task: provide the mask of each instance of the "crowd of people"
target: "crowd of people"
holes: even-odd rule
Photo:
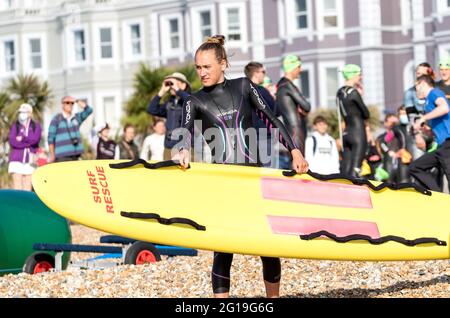
[[[339,136],[335,139],[329,135],[329,123],[323,115],[310,118],[311,105],[296,84],[302,73],[302,60],[296,55],[287,55],[282,64],[284,75],[275,86],[266,74],[265,65],[254,61],[247,64],[243,72],[274,117],[269,119],[257,109],[252,109],[239,124],[236,114],[243,115],[242,102],[234,99],[229,87],[221,87],[224,93],[222,99],[212,98],[203,103],[197,96],[193,101],[191,85],[184,74],[176,72],[164,78],[158,93],[149,101],[147,112],[154,117],[151,134],[144,139],[142,146],[135,141],[135,127],[127,124],[123,129],[122,138],[116,142],[110,138],[111,129],[108,123],[99,124],[94,128],[98,136],[95,147],[97,159],[127,159],[162,160],[179,159],[179,145],[182,141],[183,133],[178,131],[182,127],[194,130],[189,146],[196,150],[190,154],[190,160],[195,160],[225,163],[233,157],[229,149],[207,149],[212,156],[207,160],[204,151],[211,143],[205,139],[207,127],[187,127],[183,122],[183,112],[190,99],[189,106],[199,102],[204,107],[217,112],[213,117],[224,117],[221,122],[210,127],[220,127],[219,133],[240,151],[245,163],[275,168],[289,169],[293,159],[285,147],[286,139],[280,138],[279,143],[273,133],[275,126],[270,120],[280,120],[287,133],[308,163],[310,171],[321,174],[342,174],[354,177],[364,177],[397,183],[417,182],[435,191],[444,191],[445,177],[449,178],[448,138],[450,134],[449,121],[447,112],[450,95],[450,58],[443,58],[439,64],[440,81],[436,81],[436,75],[430,63],[420,63],[416,69],[416,85],[404,92],[404,104],[399,106],[396,113],[387,113],[384,122],[384,129],[375,139],[368,123],[370,113],[364,102],[364,93],[361,67],[353,64],[346,65],[342,71],[346,84],[337,91],[337,112],[339,125]],[[31,175],[36,167],[45,163],[79,160],[84,151],[80,130],[81,125],[94,110],[82,100],[77,100],[71,96],[64,96],[61,101],[62,111],[52,118],[48,131],[48,157],[43,149],[39,147],[42,131],[40,124],[33,119],[33,107],[26,103],[21,105],[17,113],[17,120],[11,127],[9,140],[11,147],[9,169],[14,189],[31,190]],[[230,127],[244,130],[255,129],[256,139],[249,138],[248,134],[240,138],[239,133],[230,132]],[[242,148],[251,150],[256,141],[257,154],[241,152]],[[80,107],[81,112],[73,113],[75,102]],[[194,107],[189,107],[191,118],[195,120]],[[308,131],[308,122],[312,123],[312,131]],[[195,157],[194,152],[199,152],[201,156]],[[232,82],[225,79],[224,83]]]
[[[208,147],[210,154],[209,161],[214,163],[281,168],[292,168],[298,173],[313,172],[326,175],[340,173],[347,176],[359,178],[363,177],[399,183],[416,182],[433,191],[443,191],[443,177],[450,178],[450,58],[444,58],[439,62],[440,81],[436,82],[436,76],[430,64],[424,63],[417,66],[415,86],[405,92],[404,105],[399,105],[396,113],[386,114],[383,132],[375,139],[369,125],[370,113],[364,102],[364,92],[361,67],[353,64],[346,65],[342,71],[345,83],[336,93],[339,136],[335,139],[329,135],[329,123],[324,116],[309,118],[312,107],[295,83],[302,74],[302,61],[298,56],[288,55],[282,60],[284,75],[275,86],[267,76],[264,65],[258,62],[250,62],[244,69],[245,77],[231,80],[224,76],[229,63],[222,36],[214,36],[205,41],[195,53],[196,70],[203,86],[201,90],[193,93],[189,82],[184,74],[175,72],[165,78],[158,93],[149,103],[147,112],[154,117],[152,128],[153,133],[145,138],[142,147],[135,142],[135,129],[131,124],[124,127],[121,140],[116,142],[110,138],[110,126],[106,123],[95,126],[98,137],[96,159],[110,159],[179,160],[181,166],[187,168],[190,161],[199,159],[194,155]],[[17,121],[11,126],[10,139],[11,148],[9,169],[15,189],[31,190],[31,174],[42,158],[39,150],[42,128],[32,117],[34,107],[23,103],[18,110]],[[62,100],[62,112],[55,115],[51,121],[48,132],[49,163],[79,160],[84,150],[79,127],[94,110],[83,101],[66,95]],[[228,297],[230,285],[230,271],[233,254],[215,253],[212,272],[212,287],[216,297]],[[264,279],[268,297],[278,297],[282,267],[279,259],[262,257]],[[82,111],[74,113],[73,107],[76,102]],[[308,134],[308,121],[312,122],[313,132]]]

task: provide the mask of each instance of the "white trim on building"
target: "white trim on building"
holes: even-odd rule
[[[47,48],[47,37],[46,33],[27,33],[22,35],[22,57],[23,73],[32,73],[46,77],[48,73],[47,59],[48,55]]]
[[[220,21],[220,30],[221,34],[225,35],[227,42],[227,48],[239,48],[245,53],[247,53],[249,47],[247,29],[247,9],[246,2],[227,2],[225,3],[220,3],[219,7]],[[237,21],[233,20],[237,17]]]
[[[405,91],[412,87],[414,85],[415,79],[415,71],[416,65],[414,61],[415,60],[411,60],[404,66],[403,77],[403,90]]]
[[[191,23],[191,36],[192,42],[191,49],[196,48],[202,44],[205,38],[208,34],[212,35],[217,34],[217,24],[216,9],[214,3],[209,5],[195,6],[190,9]],[[202,22],[205,22],[207,16],[203,16],[200,14],[209,12],[210,22],[209,27],[206,25],[202,25]]]
[[[366,51],[361,54],[362,65],[361,66],[363,74],[363,82],[365,91],[364,100],[367,105],[378,105],[383,112],[385,108],[385,100],[384,71],[385,73],[384,67],[379,67],[384,65],[383,53],[379,51]]]
[[[336,107],[336,94],[339,88],[344,85],[344,80],[342,76],[341,71],[345,65],[345,60],[336,60],[334,61],[319,62],[318,65],[319,78],[318,81],[323,84],[319,86],[319,91],[320,97],[319,106],[325,108],[331,108]],[[336,76],[330,77],[330,71],[335,71]]]
[[[118,22],[114,21],[110,21],[112,22],[92,23],[93,43],[94,61],[95,69],[99,69],[99,65],[115,65],[117,70],[120,59],[119,51],[118,46]]]
[[[127,63],[132,62],[136,62],[140,61],[144,59],[146,55],[145,44],[146,34],[144,25],[145,25],[143,17],[136,19],[128,19],[122,21],[122,35],[123,61]]]
[[[95,90],[95,102],[94,121],[97,123],[102,123],[106,122],[110,125],[112,134],[114,134],[120,131],[121,124],[120,121],[120,117],[122,114],[122,91],[108,90]],[[112,106],[112,109],[107,109],[107,108]]]
[[[160,15],[160,21],[161,31],[160,35],[161,51],[161,56],[163,56],[163,64],[165,64],[169,58],[177,58],[181,61],[183,60],[185,51],[184,44],[184,31],[185,33],[183,17],[182,12],[176,13]]]
[[[86,22],[85,24],[73,25],[66,27],[65,32],[65,37],[66,41],[61,44],[65,46],[67,54],[67,67],[71,68],[84,67],[88,66],[91,61],[91,54],[92,50],[90,44],[91,43],[90,38],[89,26]]]
[[[283,11],[284,16],[278,17],[284,21],[286,30],[285,31],[287,36],[292,37],[307,37],[309,41],[312,41],[314,36],[314,18],[312,2],[311,0],[304,0],[306,5],[306,12],[302,12],[298,11],[298,6],[296,2],[301,0],[285,0],[284,13]],[[303,16],[302,22],[300,24],[298,18],[299,14]],[[306,22],[306,27],[302,28],[298,25]]]
[[[308,75],[309,94],[309,98],[308,98],[312,108],[312,110],[316,109],[318,105],[317,103],[316,92],[316,84],[315,86],[316,77],[315,64],[313,63],[303,63],[302,66],[302,71],[301,76],[305,76],[304,75],[306,71]],[[300,90],[305,94],[305,93],[301,84],[300,86]],[[300,79],[300,83],[302,82]]]
[[[18,39],[18,35],[12,35],[0,37],[0,78],[5,78],[14,76],[20,72],[19,65],[19,59],[20,57],[18,48],[19,46]],[[6,47],[6,43],[12,43],[13,51],[11,55],[11,49]]]
[[[344,39],[345,35],[344,28],[344,17],[343,0],[320,0],[315,0],[316,8],[316,14],[317,36],[319,41],[322,41],[326,35],[330,35],[337,34],[340,39]],[[331,4],[331,1],[335,3],[331,7],[327,8],[327,4]]]
[[[439,59],[450,56],[450,43],[445,43],[447,44],[443,44],[439,45]]]

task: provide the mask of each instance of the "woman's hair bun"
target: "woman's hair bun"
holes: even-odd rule
[[[206,43],[210,43],[219,44],[223,46],[225,43],[225,36],[223,35],[213,35],[215,36],[208,37],[205,42]]]

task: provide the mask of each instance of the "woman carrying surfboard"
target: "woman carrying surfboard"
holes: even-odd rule
[[[252,115],[254,111],[271,129],[276,128],[279,133],[280,142],[289,150],[292,156],[293,168],[298,173],[306,173],[308,169],[308,164],[299,150],[295,146],[286,128],[276,117],[261,97],[251,81],[246,78],[242,78],[231,80],[225,79],[225,71],[229,65],[226,51],[224,47],[225,36],[216,35],[206,40],[197,50],[195,56],[195,61],[197,73],[203,85],[202,89],[189,97],[183,107],[183,137],[180,145],[180,164],[187,169],[189,165],[191,141],[195,120],[198,127],[200,124],[202,132],[211,149],[213,163],[235,164],[256,166],[260,165],[260,161],[256,138],[251,138],[257,134],[253,127]],[[230,285],[230,271],[233,254],[215,252],[212,273],[212,284],[215,297],[228,297]],[[267,297],[278,297],[281,277],[281,267],[279,258],[272,258],[262,257],[263,269]]]

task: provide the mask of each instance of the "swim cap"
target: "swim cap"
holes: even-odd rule
[[[441,59],[439,63],[440,70],[441,69],[450,69],[450,56],[448,56],[446,57]]]
[[[293,55],[289,55],[285,57],[283,61],[283,69],[285,73],[289,73],[290,72],[297,68],[297,67],[302,65],[302,63],[298,56]]]
[[[376,169],[375,178],[378,181],[384,181],[389,179],[389,173],[380,166]]]
[[[347,80],[351,79],[361,74],[361,69],[358,65],[352,64],[347,64],[342,71],[344,78]]]
[[[272,83],[272,81],[270,77],[266,76],[265,76],[263,80],[263,81],[262,85],[264,86],[271,85]]]

